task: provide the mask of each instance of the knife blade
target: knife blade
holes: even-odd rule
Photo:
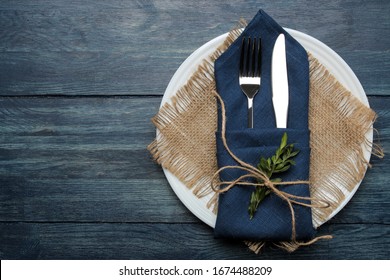
[[[287,72],[286,55],[285,38],[284,34],[280,34],[276,40],[274,45],[272,57],[271,71],[272,87],[272,99],[275,115],[277,128],[287,128],[287,121],[289,100],[289,96],[288,79]]]

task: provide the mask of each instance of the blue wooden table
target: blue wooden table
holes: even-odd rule
[[[272,1],[262,4],[257,1],[167,1],[125,1],[1,0],[0,5],[0,259],[286,259],[390,259],[390,216],[389,159],[371,158],[372,165],[355,196],[335,218],[320,228],[319,233],[335,235],[333,240],[320,242],[291,254],[268,247],[261,256],[251,253],[242,242],[231,242],[214,239],[211,229],[187,210],[171,189],[160,167],[152,161],[146,147],[154,138],[156,131],[149,119],[157,112],[166,86],[179,65],[199,46],[234,27],[240,17],[250,20],[261,7],[282,25],[304,32],[324,42],[343,57],[359,78],[378,117],[375,127],[385,152],[390,149],[390,55],[390,4],[389,0],[363,1],[346,0],[292,1]]]

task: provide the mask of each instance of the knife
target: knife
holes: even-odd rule
[[[289,99],[289,94],[288,81],[286,59],[286,55],[285,38],[284,34],[280,34],[276,40],[274,45],[272,57],[271,76],[272,82],[272,99],[275,115],[277,128],[287,128],[287,122]]]

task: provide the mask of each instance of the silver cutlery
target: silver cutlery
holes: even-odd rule
[[[240,66],[239,77],[239,82],[241,89],[246,96],[248,101],[248,127],[253,129],[253,100],[255,96],[258,92],[260,87],[261,81],[261,38],[246,38],[244,37],[242,41],[241,48]]]
[[[271,72],[272,86],[272,99],[275,115],[277,128],[286,128],[287,126],[288,109],[289,101],[289,92],[287,71],[286,56],[285,38],[284,34],[280,34],[275,42],[273,50],[272,59],[272,68]]]

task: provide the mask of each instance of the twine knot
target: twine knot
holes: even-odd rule
[[[291,239],[292,243],[287,243],[290,248],[294,243],[294,247],[304,246],[312,244],[321,239],[329,239],[333,236],[328,235],[317,237],[307,242],[298,242],[296,239],[296,225],[295,212],[292,204],[302,205],[301,206],[313,208],[327,208],[331,205],[326,201],[309,197],[297,196],[284,191],[279,190],[276,186],[283,185],[289,185],[308,184],[311,182],[304,180],[278,182],[273,182],[264,172],[240,159],[231,151],[227,143],[226,136],[226,119],[224,102],[218,93],[214,92],[215,95],[221,106],[222,119],[221,136],[222,141],[225,148],[231,157],[236,161],[238,165],[224,166],[217,170],[212,179],[211,187],[215,193],[219,194],[227,192],[232,188],[238,186],[267,187],[273,193],[286,202],[291,213],[292,229]],[[244,171],[244,175],[242,175],[233,181],[220,181],[218,180],[220,173],[228,169],[238,169]],[[281,245],[288,250],[287,245]]]

